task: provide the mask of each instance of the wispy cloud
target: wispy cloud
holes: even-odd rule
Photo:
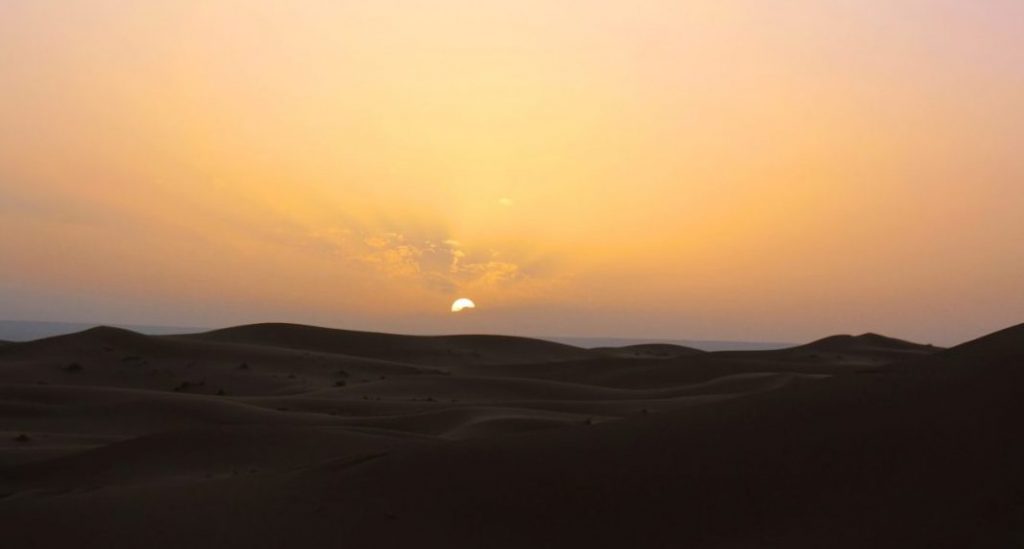
[[[454,238],[440,238],[433,234],[443,231],[372,230],[334,227],[312,231],[307,234],[307,245],[330,254],[357,267],[368,268],[389,278],[404,280],[441,293],[450,293],[469,288],[490,290],[513,286],[534,279],[544,272],[544,262],[535,258],[519,257],[513,252],[480,245],[472,245]],[[430,232],[433,236],[424,236],[421,232]]]

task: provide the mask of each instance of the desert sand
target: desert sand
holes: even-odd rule
[[[463,547],[467,548],[672,547],[717,548],[781,547],[1024,547],[1024,325],[946,350],[875,335],[829,337],[803,346],[771,351],[705,352],[671,344],[585,349],[540,340],[495,336],[417,337],[265,323],[191,335],[149,336],[110,327],[0,347],[0,519],[5,547],[203,548],[314,547]]]

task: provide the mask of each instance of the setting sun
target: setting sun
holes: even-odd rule
[[[460,312],[466,309],[473,309],[476,307],[475,303],[471,300],[467,298],[459,298],[452,303],[451,310],[453,312]]]

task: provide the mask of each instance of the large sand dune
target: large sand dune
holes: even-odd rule
[[[149,336],[108,328],[0,347],[0,519],[6,547],[709,547],[1020,547],[1024,540],[1024,325],[948,350],[873,335],[837,336],[785,350],[707,353],[667,344],[586,350],[539,340],[493,336],[417,337],[268,324],[183,336]]]

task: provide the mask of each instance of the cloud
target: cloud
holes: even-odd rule
[[[488,247],[469,245],[461,240],[437,235],[444,232],[435,230],[375,230],[334,227],[307,232],[306,244],[310,249],[326,251],[331,255],[347,261],[353,266],[366,268],[392,279],[403,280],[419,285],[431,291],[447,294],[466,289],[481,291],[508,288],[527,281],[537,274],[539,262],[514,258]]]

